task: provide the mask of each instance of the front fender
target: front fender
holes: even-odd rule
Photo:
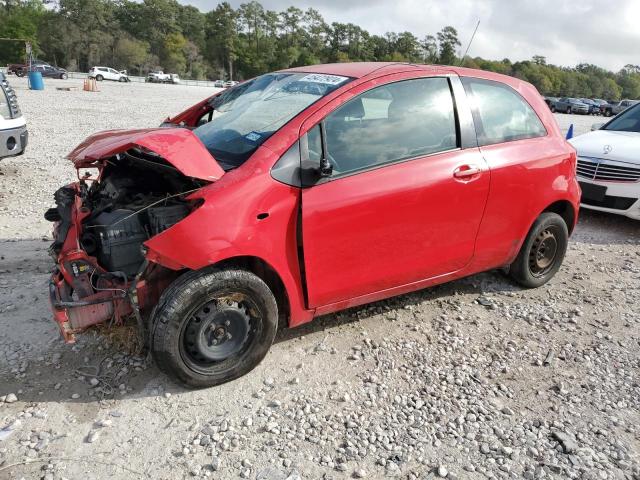
[[[228,173],[218,182],[202,190],[192,197],[201,199],[204,203],[187,217],[167,230],[145,242],[148,260],[174,270],[186,269],[197,270],[237,257],[257,257],[269,265],[278,274],[286,289],[291,309],[291,325],[312,319],[311,315],[305,308],[297,248],[297,228],[300,193],[297,188],[278,183],[267,174],[247,175],[237,170]]]

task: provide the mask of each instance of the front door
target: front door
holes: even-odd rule
[[[311,162],[323,157],[332,165],[332,172],[302,192],[302,235],[309,308],[318,307],[457,271],[465,266],[473,256],[475,240],[486,202],[489,188],[489,174],[478,148],[461,149],[449,81],[445,76],[406,80],[375,87],[344,103],[303,137],[303,153]]]

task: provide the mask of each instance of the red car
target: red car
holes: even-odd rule
[[[141,340],[150,348],[160,368],[187,385],[201,387],[219,384],[246,374],[265,357],[279,326],[295,327],[315,317],[496,268],[508,268],[511,276],[526,288],[542,285],[555,275],[564,259],[568,238],[577,220],[580,190],[575,177],[576,152],[564,139],[543,99],[531,85],[514,78],[469,69],[392,63],[352,63],[295,68],[259,76],[204,100],[155,129],[101,132],[88,138],[68,155],[79,172],[79,181],[59,189],[46,217],[55,223],[52,251],[57,263],[50,285],[52,309],[65,341],[73,342],[77,333],[96,323],[119,325],[128,317],[136,318]]]

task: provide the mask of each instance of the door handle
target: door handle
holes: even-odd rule
[[[469,179],[483,172],[480,167],[473,165],[463,165],[456,168],[453,173],[454,178],[461,179]]]

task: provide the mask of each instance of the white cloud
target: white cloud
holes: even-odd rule
[[[573,66],[583,62],[596,64],[616,71],[629,63],[640,64],[640,30],[637,23],[640,18],[640,0],[581,0],[573,1],[551,0],[466,0],[431,1],[409,0],[323,0],[309,1],[265,0],[261,2],[265,8],[280,11],[292,5],[302,9],[312,7],[318,10],[329,23],[335,21],[356,24],[375,34],[382,34],[388,31],[410,31],[420,38],[428,34],[434,34],[444,26],[451,25],[457,28],[464,50],[478,19],[481,23],[469,55],[495,59],[509,58],[514,61],[528,59],[537,54],[546,56],[549,62],[565,66]],[[179,0],[197,6],[205,11],[216,7],[210,0]],[[245,2],[233,0],[231,4],[236,7]]]

